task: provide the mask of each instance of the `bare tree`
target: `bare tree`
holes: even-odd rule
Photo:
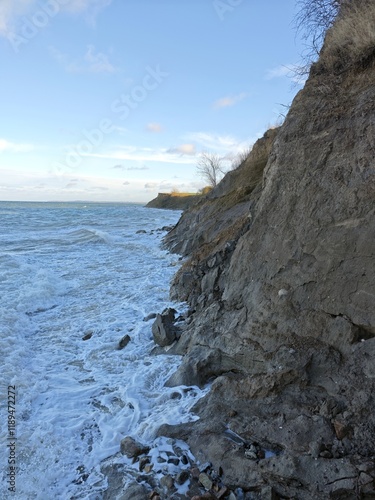
[[[222,164],[223,159],[219,155],[207,152],[203,152],[200,156],[197,166],[197,171],[202,178],[209,184],[209,186],[215,187],[219,181],[224,171]]]

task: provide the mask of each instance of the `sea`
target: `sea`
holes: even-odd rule
[[[190,409],[206,392],[195,387],[166,388],[164,384],[182,361],[178,356],[150,354],[155,345],[152,338],[152,320],[146,320],[148,315],[172,306],[182,314],[187,305],[171,303],[169,299],[170,280],[180,265],[179,257],[161,249],[161,239],[166,233],[164,228],[177,222],[181,212],[146,208],[136,204],[96,203],[38,203],[0,202],[0,342],[1,364],[0,409],[0,499],[44,499],[100,499],[108,485],[102,467],[103,462],[125,465],[125,477],[134,478],[134,464],[119,452],[122,438],[131,436],[150,446],[164,445],[155,434],[162,423],[175,424],[196,420]],[[131,338],[125,349],[118,349],[120,340],[127,335]]]

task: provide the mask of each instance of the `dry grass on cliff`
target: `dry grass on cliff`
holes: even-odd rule
[[[375,0],[359,0],[348,3],[344,8],[333,27],[327,34],[326,41],[321,56],[321,62],[328,68],[337,71],[350,69],[350,67],[359,66],[365,67],[375,59]]]

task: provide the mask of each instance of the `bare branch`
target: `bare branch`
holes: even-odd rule
[[[321,50],[327,30],[332,26],[339,13],[340,9],[346,0],[297,0],[297,6],[300,8],[294,20],[296,31],[302,34],[302,39],[306,41],[307,52],[304,57],[307,73],[310,66]]]

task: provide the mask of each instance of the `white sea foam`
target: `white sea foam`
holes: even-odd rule
[[[185,422],[195,418],[190,412],[191,406],[205,393],[197,388],[167,388],[163,385],[181,361],[178,357],[149,355],[153,345],[150,322],[142,321],[146,315],[172,305],[168,300],[169,280],[176,270],[176,258],[160,249],[160,233],[149,234],[153,230],[177,221],[177,212],[152,210],[130,205],[108,205],[18,204],[0,204],[3,216],[0,222],[0,283],[2,299],[0,309],[2,368],[1,400],[5,402],[7,385],[17,386],[17,499],[75,498],[98,499],[107,484],[100,470],[102,460],[114,456],[131,470],[132,466],[125,457],[118,457],[120,441],[127,434],[150,443],[160,424]],[[0,498],[14,498],[7,490],[7,454],[4,446],[0,461]],[[6,407],[1,407],[1,443],[7,442]],[[120,339],[127,334],[131,337],[130,343],[122,350],[117,349]],[[88,475],[84,482],[76,481],[83,469]],[[147,234],[136,234],[139,229],[147,230]],[[82,340],[90,333],[91,339]]]

